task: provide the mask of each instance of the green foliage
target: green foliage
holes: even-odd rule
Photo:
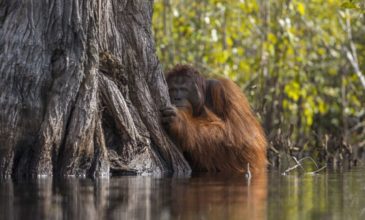
[[[355,10],[362,13],[365,13],[364,6],[364,4],[362,0],[348,0],[350,1],[346,1],[341,4],[341,7],[345,9],[350,9]]]
[[[352,123],[348,122],[354,119],[361,120],[364,114],[365,92],[345,55],[345,49],[349,48],[348,21],[351,21],[352,38],[356,47],[360,68],[364,71],[365,55],[364,1],[318,0],[254,0],[224,1],[208,0],[204,1],[184,0],[155,0],[153,25],[158,55],[167,70],[177,63],[191,63],[208,76],[223,76],[230,77],[244,89],[254,108],[258,112],[268,134],[281,130],[289,130],[294,127],[291,138],[299,143],[301,139],[308,139],[312,145],[316,144],[314,140],[316,135],[323,134],[336,135],[346,133],[352,141],[354,134],[344,131],[351,130]]]

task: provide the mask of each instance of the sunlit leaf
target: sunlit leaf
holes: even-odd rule
[[[297,9],[298,11],[302,16],[305,15],[305,7],[303,3],[298,3],[297,5]]]

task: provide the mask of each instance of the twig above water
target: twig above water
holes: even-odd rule
[[[299,160],[295,157],[293,155],[292,159],[297,163],[294,166],[290,167],[283,172],[282,175],[286,175],[290,172],[298,168],[299,167],[303,169],[304,172],[305,170],[303,166],[302,166],[301,162],[307,159],[311,160],[315,165],[317,169],[317,170],[310,172],[305,172],[305,174],[314,174],[318,173],[326,168],[326,166],[319,168],[318,165],[313,158],[309,157],[305,157]]]

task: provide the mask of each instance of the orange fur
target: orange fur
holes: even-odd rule
[[[245,173],[249,164],[251,172],[256,173],[265,169],[267,163],[266,154],[266,148],[267,142],[262,128],[253,113],[246,98],[238,86],[228,79],[220,79],[206,92],[210,92],[211,98],[211,105],[204,105],[202,113],[198,116],[193,116],[191,112],[186,110],[178,109],[176,119],[169,125],[169,132],[182,150],[190,155],[191,159],[190,163],[193,169],[210,171],[233,172]]]

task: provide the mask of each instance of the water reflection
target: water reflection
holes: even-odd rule
[[[267,190],[265,177],[255,178],[248,184],[244,177],[210,176],[199,176],[201,177],[183,178],[124,177],[96,180],[80,179],[53,180],[49,178],[35,181],[21,182],[6,181],[0,183],[0,219],[126,219],[266,219],[266,200]]]
[[[53,179],[47,178],[34,181],[0,181],[0,219],[129,219],[253,219],[365,219],[365,168],[360,168],[344,172],[332,172],[315,175],[298,175],[282,176],[276,172],[270,172],[268,177],[264,176],[253,179],[249,185],[242,176],[200,176],[188,178],[120,177],[116,178],[95,180],[70,178],[71,179]]]
[[[326,173],[314,175],[301,175],[279,176],[274,172],[270,174],[268,204],[268,213],[269,219],[319,219],[323,220],[328,219],[365,219],[365,167],[361,167],[346,171],[333,171]]]

